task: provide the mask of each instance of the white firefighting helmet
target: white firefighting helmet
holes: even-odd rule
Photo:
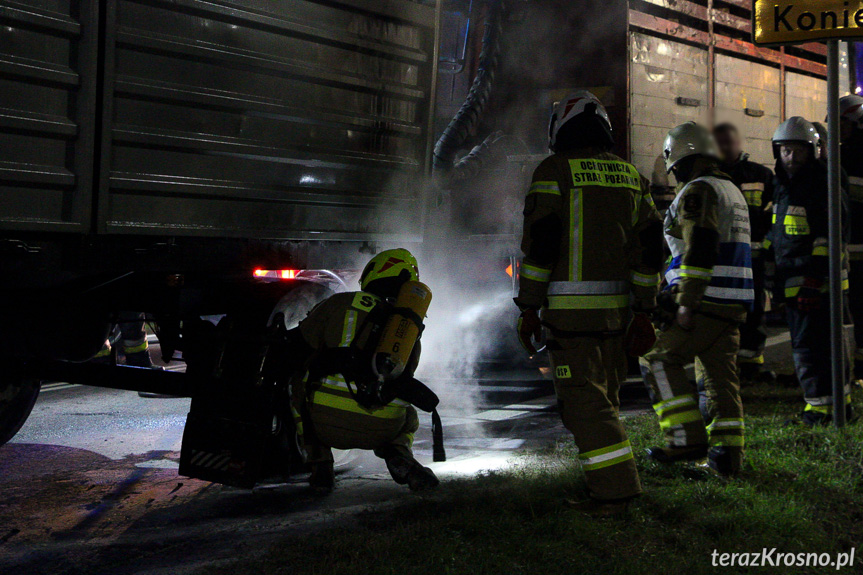
[[[847,95],[839,99],[840,113],[840,118],[845,118],[855,123],[858,128],[863,128],[863,97],[856,95]]]
[[[560,130],[565,124],[585,114],[590,114],[596,118],[609,137],[612,142],[612,128],[608,113],[598,98],[590,92],[585,90],[581,90],[572,93],[562,100],[554,105],[549,124],[549,149],[554,151],[557,141],[557,137]]]
[[[671,172],[678,163],[685,158],[697,155],[719,159],[719,152],[713,136],[705,127],[691,121],[673,128],[666,137],[663,148],[663,155],[667,172]]]
[[[819,137],[818,132],[812,123],[799,116],[795,116],[788,119],[779,125],[772,138],[774,157],[778,159],[780,144],[794,142],[808,144],[812,149],[813,157],[817,157]]]

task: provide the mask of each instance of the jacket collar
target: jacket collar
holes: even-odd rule
[[[730,176],[721,171],[716,161],[705,158],[698,158],[694,164],[692,173],[689,182],[701,177],[715,177],[723,179],[730,180]]]

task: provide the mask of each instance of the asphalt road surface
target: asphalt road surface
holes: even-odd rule
[[[33,574],[184,574],[200,567],[265,550],[272,541],[291,533],[302,534],[334,523],[347,524],[360,510],[396,504],[417,495],[391,481],[382,461],[361,452],[347,454],[339,467],[336,492],[325,498],[312,497],[302,475],[288,483],[245,490],[178,476],[178,464],[189,399],[145,399],[132,392],[55,383],[45,386],[29,420],[12,442],[0,448],[0,573]],[[422,426],[415,443],[417,459],[433,468],[442,480],[506,467],[519,450],[547,446],[568,435],[556,413],[552,387],[537,368],[521,370],[487,370],[482,377],[466,380],[426,380],[441,396],[448,462],[432,464],[429,416],[421,414]],[[623,387],[624,414],[650,410],[641,383]],[[768,356],[788,363],[788,335],[774,331]]]

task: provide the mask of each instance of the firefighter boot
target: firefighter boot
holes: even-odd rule
[[[332,461],[323,461],[312,464],[312,472],[309,478],[309,484],[313,492],[317,495],[328,495],[334,490],[335,480],[334,469],[334,465]]]
[[[738,447],[721,446],[709,448],[708,456],[708,467],[721,476],[729,477],[736,475],[740,472],[742,461],[742,448]]]
[[[414,458],[398,452],[396,449],[382,449],[383,453],[378,455],[383,457],[387,467],[392,477],[395,482],[402,485],[407,484],[412,491],[420,491],[433,489],[439,485],[439,481],[431,469],[423,466]]]
[[[704,458],[708,453],[708,449],[707,445],[692,445],[694,446],[676,447],[652,447],[647,449],[647,454],[651,459],[664,464],[669,464],[682,461],[692,461]]]

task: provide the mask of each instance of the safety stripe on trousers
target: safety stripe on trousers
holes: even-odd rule
[[[585,471],[594,471],[630,460],[634,458],[631,447],[630,441],[628,439],[622,442],[595,450],[583,453],[578,456]]]
[[[665,401],[670,400],[674,397],[666,373],[664,364],[658,361],[650,363],[650,371],[653,375],[656,382],[661,400]]]
[[[807,404],[814,406],[820,406],[831,405],[832,407],[833,401],[833,395],[828,396],[812,397],[808,397],[804,398]],[[844,385],[844,392],[846,395],[850,394],[851,388],[849,384]]]
[[[547,295],[621,295],[629,293],[629,282],[625,281],[554,281],[549,283]]]
[[[743,418],[716,418],[707,428],[710,446],[744,447],[744,432],[745,426]]]
[[[674,406],[667,406],[663,407],[661,403],[653,405],[659,417],[660,429],[667,430],[675,426],[702,420],[702,416],[698,408],[697,400],[692,396],[679,396],[681,403]],[[684,397],[691,401],[683,401]]]
[[[143,352],[149,349],[148,343],[146,339],[143,342],[136,345],[128,346],[124,343],[123,348],[125,354],[131,354]]]
[[[673,408],[686,405],[697,406],[697,398],[693,395],[684,395],[673,397],[671,399],[659,402],[653,405],[654,409],[660,417]]]

